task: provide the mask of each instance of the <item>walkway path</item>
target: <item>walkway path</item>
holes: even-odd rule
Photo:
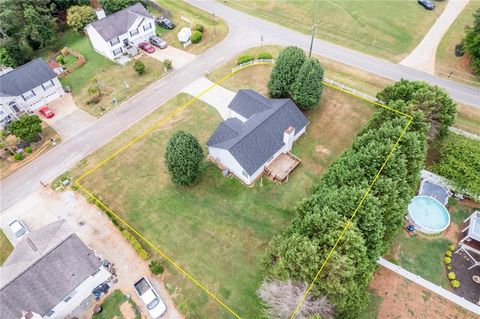
[[[433,74],[435,70],[435,59],[437,48],[444,35],[455,20],[469,2],[471,0],[449,0],[445,9],[441,15],[417,47],[404,59],[399,63],[402,65]]]
[[[399,266],[392,263],[382,258],[380,258],[378,262],[381,265],[391,270],[409,280],[424,287],[458,305],[476,314],[480,315],[480,306],[476,305],[465,299],[451,292],[424,279],[423,278],[408,271]]]

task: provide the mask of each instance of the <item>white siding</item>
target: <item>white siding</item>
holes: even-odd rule
[[[102,266],[100,266],[99,271],[95,274],[93,276],[89,276],[84,282],[74,289],[70,294],[65,296],[64,300],[60,301],[52,310],[55,312],[50,316],[45,316],[42,318],[49,319],[62,319],[68,316],[74,310],[87,298],[92,294],[92,290],[105,281],[109,278],[111,274]],[[65,302],[69,296],[72,298]]]
[[[114,56],[113,55],[112,50],[121,45],[121,42],[117,45],[115,47],[111,47],[109,42],[105,41],[92,25],[88,25],[85,29],[89,37],[92,47],[99,53],[112,60],[113,60]]]

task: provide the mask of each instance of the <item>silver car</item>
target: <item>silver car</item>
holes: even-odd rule
[[[17,240],[19,240],[29,233],[29,232],[26,226],[19,220],[17,219],[15,219],[9,223],[9,227],[14,234]]]
[[[157,36],[151,36],[149,39],[150,43],[155,46],[161,48],[159,49],[163,49],[167,47],[168,46],[166,42],[161,38]]]

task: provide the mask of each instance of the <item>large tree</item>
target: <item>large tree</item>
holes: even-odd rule
[[[456,105],[446,92],[445,90],[437,86],[433,86],[425,82],[419,81],[412,81],[403,79],[386,87],[376,95],[378,98],[388,104],[393,101],[401,100],[407,104],[407,112],[421,110],[427,122],[430,126],[428,136],[430,140],[434,140],[439,137],[444,137],[448,132],[448,127],[453,124],[456,114]]]
[[[73,6],[67,9],[67,24],[71,27],[77,32],[81,32],[88,24],[96,19],[96,15],[94,9],[89,6]]]
[[[475,73],[480,74],[480,6],[473,15],[474,19],[473,26],[468,26],[465,30],[466,32],[464,40],[464,50],[470,54],[472,59],[471,64],[472,68]]]
[[[274,98],[284,98],[289,96],[291,86],[294,82],[305,60],[305,55],[302,49],[293,46],[289,46],[280,53],[272,70],[268,84],[269,95]]]
[[[104,10],[110,13],[112,13],[120,10],[139,2],[138,0],[100,0],[100,3]]]
[[[308,58],[303,64],[299,71],[295,81],[291,87],[291,97],[300,108],[304,110],[310,110],[316,108],[319,102],[323,88],[323,84],[322,84],[324,72],[320,62],[314,58]]]
[[[176,184],[183,185],[191,185],[199,180],[203,166],[203,162],[204,156],[203,151],[197,139],[190,133],[181,130],[174,133],[168,142],[165,153],[165,163],[172,181]]]
[[[29,142],[35,140],[42,131],[41,123],[42,123],[41,119],[36,115],[30,116],[24,116],[15,121],[8,125],[8,130],[14,135],[22,140]]]

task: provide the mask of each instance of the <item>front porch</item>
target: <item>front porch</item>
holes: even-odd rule
[[[277,181],[282,183],[288,180],[289,175],[298,167],[301,162],[299,158],[289,152],[281,154],[269,164],[264,168],[264,172],[267,177],[274,181]]]

